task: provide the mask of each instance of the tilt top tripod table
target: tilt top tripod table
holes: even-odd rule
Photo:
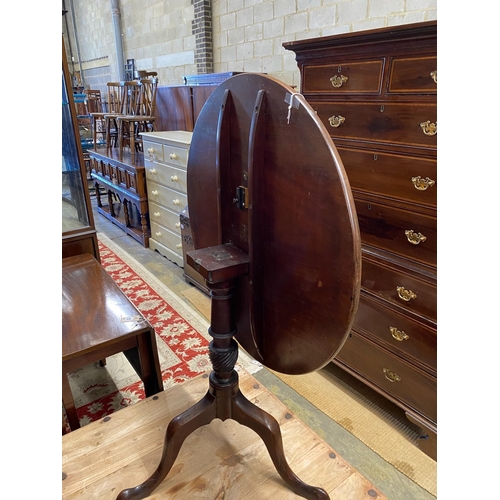
[[[326,500],[330,497],[323,489],[305,484],[293,472],[286,461],[279,424],[274,418],[247,400],[239,390],[237,373],[234,369],[238,354],[238,343],[254,358],[271,369],[288,374],[308,373],[326,365],[342,347],[349,333],[359,301],[361,264],[360,235],[350,187],[339,155],[326,129],[304,98],[276,79],[258,74],[240,74],[227,80],[217,88],[207,101],[196,123],[190,149],[187,178],[191,229],[195,250],[187,253],[187,262],[203,276],[211,293],[211,317],[209,354],[213,369],[210,375],[208,392],[199,402],[172,420],[167,427],[162,457],[156,471],[140,485],[121,491],[117,500],[142,499],[150,495],[169,473],[184,441],[193,431],[215,419],[233,419],[255,431],[262,439],[280,476],[297,495],[312,500]]]

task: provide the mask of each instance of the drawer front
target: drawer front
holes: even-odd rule
[[[395,58],[391,61],[389,82],[388,87],[388,93],[419,94],[425,93],[428,94],[437,94],[437,56],[430,56],[428,57],[407,57]]]
[[[144,159],[147,159],[151,162],[157,161],[158,162],[163,162],[164,160],[163,145],[160,143],[154,142],[144,139],[143,142]]]
[[[181,233],[181,224],[179,218],[179,213],[170,211],[161,206],[149,201],[149,209],[150,221],[154,221],[154,222],[163,226],[180,235]]]
[[[437,207],[437,164],[435,160],[422,158],[349,149],[337,147],[345,168],[352,189],[364,191],[426,205]]]
[[[135,173],[120,168],[116,166],[100,160],[92,158],[92,172],[95,180],[99,181],[99,177],[112,182],[116,185],[128,190],[130,194],[138,194],[137,183],[137,177]]]
[[[437,291],[436,286],[411,275],[392,268],[388,265],[382,265],[371,261],[363,255],[362,270],[362,279],[361,286],[372,293],[390,302],[403,307],[409,311],[423,316],[435,322],[437,319]]]
[[[406,358],[411,358],[436,371],[437,366],[437,336],[436,331],[405,316],[367,297],[362,294],[360,301],[353,328],[357,331],[365,331],[376,337]]]
[[[168,163],[179,168],[187,169],[188,150],[184,148],[181,148],[170,145],[164,144],[163,147],[163,152],[164,162]]]
[[[337,357],[341,361],[381,389],[433,421],[437,423],[437,379],[413,367],[397,356],[352,332]]]
[[[187,193],[187,178],[186,171],[169,165],[161,165],[153,163],[146,159],[145,160],[146,178],[148,182],[152,181],[183,193]]]
[[[181,236],[160,225],[153,221],[150,221],[151,227],[151,238],[155,239],[157,242],[161,243],[177,254],[182,258],[182,243]]]
[[[337,102],[325,103],[311,102],[311,105],[325,125],[333,139],[367,140],[399,145],[426,147],[435,149],[437,145],[437,106],[433,104],[393,103],[377,103]]]
[[[148,199],[149,201],[161,205],[178,213],[187,206],[187,196],[184,194],[170,189],[153,182],[147,182]]]
[[[307,93],[358,94],[379,94],[381,91],[381,87],[383,68],[383,60],[376,60],[372,61],[350,62],[341,62],[333,64],[305,66],[303,72],[303,92]]]
[[[355,199],[355,203],[361,235],[362,242],[432,266],[436,266],[437,260],[437,223],[436,218],[371,202],[363,201]]]

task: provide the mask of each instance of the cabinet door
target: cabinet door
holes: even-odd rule
[[[91,208],[87,177],[83,157],[83,153],[76,115],[76,107],[72,90],[70,84],[70,80],[63,40],[62,75],[62,258],[83,253],[89,253],[99,259],[98,245]]]

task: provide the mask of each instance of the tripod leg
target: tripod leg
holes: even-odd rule
[[[118,495],[117,500],[139,500],[149,496],[168,474],[176,459],[183,443],[190,434],[201,426],[208,424],[215,418],[216,408],[216,399],[209,391],[207,394],[196,404],[184,412],[172,419],[167,428],[164,443],[163,453],[159,464],[156,470],[148,479],[138,486],[124,490]]]
[[[309,500],[329,500],[329,495],[321,488],[308,485],[299,479],[293,472],[287,463],[284,451],[280,427],[277,421],[269,414],[252,403],[239,391],[233,397],[232,414],[232,418],[241,424],[251,429],[257,433],[265,443],[272,460],[279,474],[289,487],[297,494]]]

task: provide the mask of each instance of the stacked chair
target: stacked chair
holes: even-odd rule
[[[140,87],[139,96],[139,101],[132,102],[133,106],[129,110],[130,112],[116,117],[117,128],[118,132],[118,147],[121,153],[127,141],[133,157],[135,152],[143,150],[141,132],[149,132],[154,130],[155,116],[156,93],[158,81],[157,77],[155,76],[150,78],[142,79],[137,83]]]
[[[109,146],[109,137],[111,136],[111,132],[109,129],[109,124],[112,118],[105,119],[114,115],[118,115],[122,113],[122,109],[124,97],[124,82],[108,82],[107,84],[108,92],[107,111],[98,110],[90,113],[91,119],[91,124],[93,132],[93,141],[94,147],[105,142]],[[99,143],[97,140],[97,136],[100,133],[102,137]]]
[[[129,147],[132,157],[139,151],[143,151],[141,132],[154,131],[156,100],[156,94],[158,83],[156,72],[137,72],[138,79],[130,81],[108,83],[108,112],[90,112],[93,134],[93,140],[96,148],[99,143],[97,139],[98,134],[102,135],[101,141],[105,142],[107,149],[118,148],[120,156],[125,148]]]

